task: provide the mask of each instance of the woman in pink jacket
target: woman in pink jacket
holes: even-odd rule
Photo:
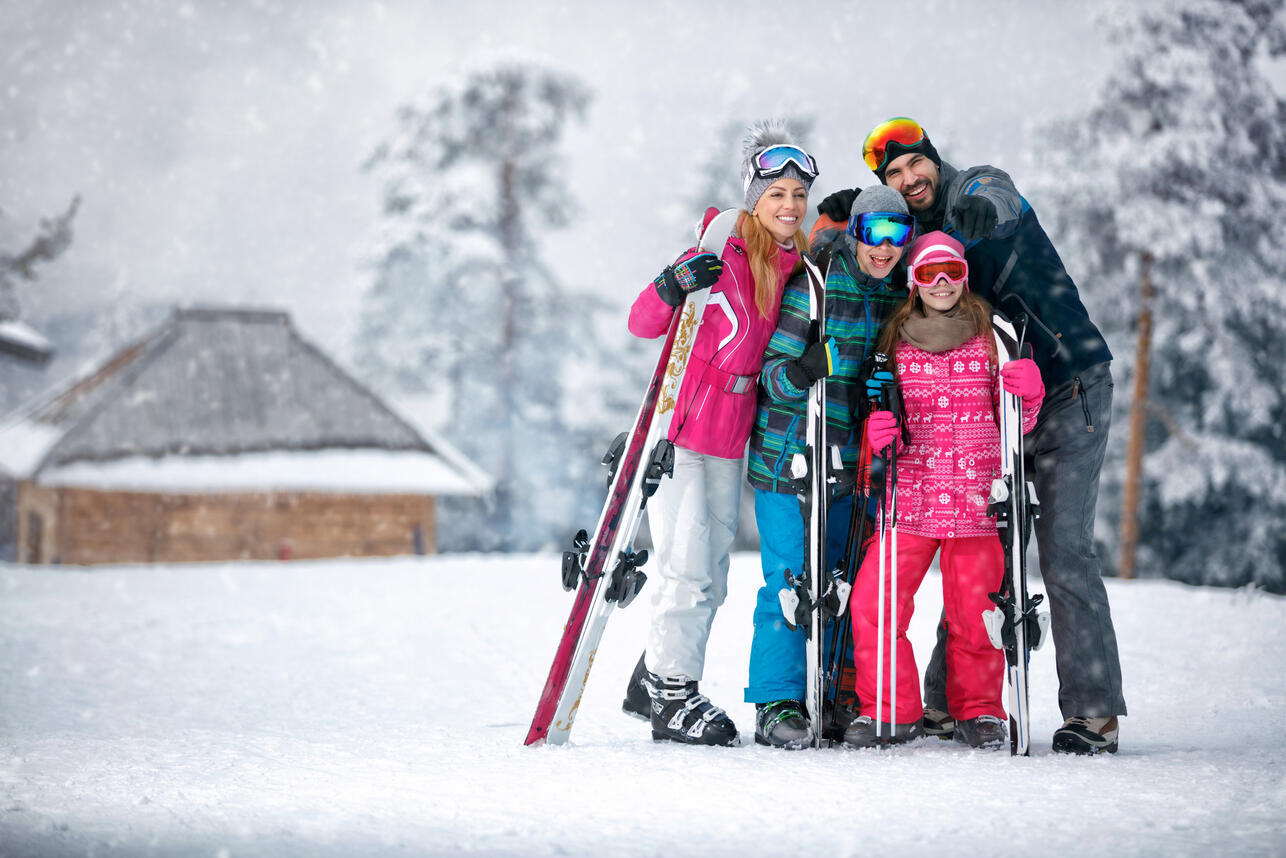
[[[737,528],[745,449],[754,420],[757,380],[765,348],[776,327],[784,283],[801,267],[800,254],[808,245],[801,230],[809,189],[817,173],[815,161],[779,126],[767,122],[750,128],[743,145],[744,208],[733,236],[718,255],[689,251],[641,291],[631,310],[628,329],[636,336],[653,339],[664,334],[687,291],[712,288],[681,387],[668,437],[675,445],[674,472],[648,503],[649,524],[656,556],[652,618],[645,652],[635,675],[649,691],[653,738],[703,745],[731,745],[737,742],[737,728],[724,712],[698,691],[713,614],[725,599],[730,547]]]
[[[948,700],[957,720],[955,739],[975,747],[999,748],[1006,738],[1002,700],[1004,656],[989,640],[981,615],[992,607],[988,594],[999,589],[1005,566],[995,521],[986,514],[989,489],[1000,468],[1000,440],[997,416],[1001,388],[1022,397],[1023,433],[1034,428],[1044,393],[1037,366],[1029,359],[1010,361],[999,371],[988,303],[967,291],[968,268],[961,244],[943,232],[931,232],[917,239],[908,253],[910,298],[890,319],[881,334],[880,351],[891,355],[904,405],[907,436],[902,436],[897,415],[878,410],[869,417],[867,431],[873,451],[897,442],[897,613],[891,613],[892,588],[886,580],[886,617],[896,616],[897,712],[890,713],[890,648],[885,646],[881,713],[876,711],[878,631],[878,551],[867,550],[851,596],[857,687],[863,713],[846,732],[845,742],[860,747],[915,738],[923,713],[918,672],[906,633],[914,608],[914,595],[939,550],[947,631]]]

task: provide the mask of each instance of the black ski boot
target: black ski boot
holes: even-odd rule
[[[982,715],[975,718],[955,722],[954,740],[976,749],[996,749],[1001,748],[1007,738],[1005,722],[1001,718],[991,715]]]
[[[651,713],[652,736],[655,741],[672,741],[695,745],[736,746],[738,739],[737,728],[723,710],[713,705],[698,689],[698,683],[683,677],[660,677],[649,673],[648,682],[652,684]]]
[[[931,737],[937,737],[944,740],[952,740],[956,725],[956,721],[949,713],[943,710],[932,708],[925,708],[922,723],[922,729],[924,734]]]
[[[798,701],[788,699],[756,704],[756,724],[755,743],[791,750],[803,749],[812,745],[813,733],[803,705]]]
[[[918,721],[893,725],[886,723],[877,724],[870,716],[863,715],[857,718],[845,732],[843,740],[847,746],[860,748],[881,747],[906,743],[922,736],[922,722]]]
[[[621,708],[625,714],[640,720],[651,721],[651,697],[647,685],[649,674],[644,662],[645,654],[641,654],[637,664],[628,682]]]
[[[1057,753],[1069,753],[1081,755],[1094,755],[1102,753],[1116,753],[1118,749],[1118,739],[1119,725],[1116,716],[1107,717],[1069,717],[1062,727],[1053,734],[1053,751]]]

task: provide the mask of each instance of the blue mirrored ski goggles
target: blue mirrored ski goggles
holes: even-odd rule
[[[764,178],[780,175],[788,164],[794,164],[807,178],[814,179],[818,173],[816,162],[810,155],[799,147],[788,145],[777,145],[766,148],[752,158],[756,175]]]
[[[865,212],[848,220],[847,233],[862,243],[871,246],[877,246],[888,240],[895,247],[905,246],[914,236],[915,222],[912,217],[898,213],[880,212]]]

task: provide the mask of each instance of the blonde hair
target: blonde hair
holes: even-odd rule
[[[976,335],[984,335],[992,368],[998,367],[998,361],[994,338],[990,336],[992,308],[987,301],[966,289],[962,293],[956,306],[962,308]],[[907,300],[897,308],[882,328],[878,343],[878,351],[888,355],[893,359],[898,344],[901,340],[901,328],[914,310],[919,309],[923,314],[923,307],[918,288],[913,288]],[[896,361],[892,361],[894,372],[896,376]]]
[[[779,256],[781,249],[775,239],[756,217],[742,209],[736,230],[745,243],[749,264],[755,286],[755,304],[761,316],[767,319],[779,305],[783,286],[779,276]],[[797,230],[791,240],[801,257],[807,249],[807,238],[801,230]],[[803,266],[802,260],[796,263],[790,274],[798,272]]]

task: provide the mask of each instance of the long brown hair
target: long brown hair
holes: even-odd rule
[[[773,237],[757,218],[742,209],[736,232],[744,239],[750,268],[755,284],[755,304],[762,317],[769,318],[772,312],[779,306],[782,289],[779,276],[779,260],[780,248]],[[807,238],[801,230],[797,230],[791,240],[802,257],[807,247]],[[803,260],[796,262],[791,274],[801,270]]]
[[[991,364],[994,369],[998,364],[994,338],[990,336],[992,309],[987,301],[966,289],[961,295],[956,306],[961,308],[974,330],[975,335],[984,335]],[[924,309],[918,288],[913,288],[907,300],[897,308],[882,329],[878,344],[878,351],[893,357],[897,345],[901,339],[901,327],[917,308],[923,313]],[[894,369],[896,375],[896,361],[892,361]]]

